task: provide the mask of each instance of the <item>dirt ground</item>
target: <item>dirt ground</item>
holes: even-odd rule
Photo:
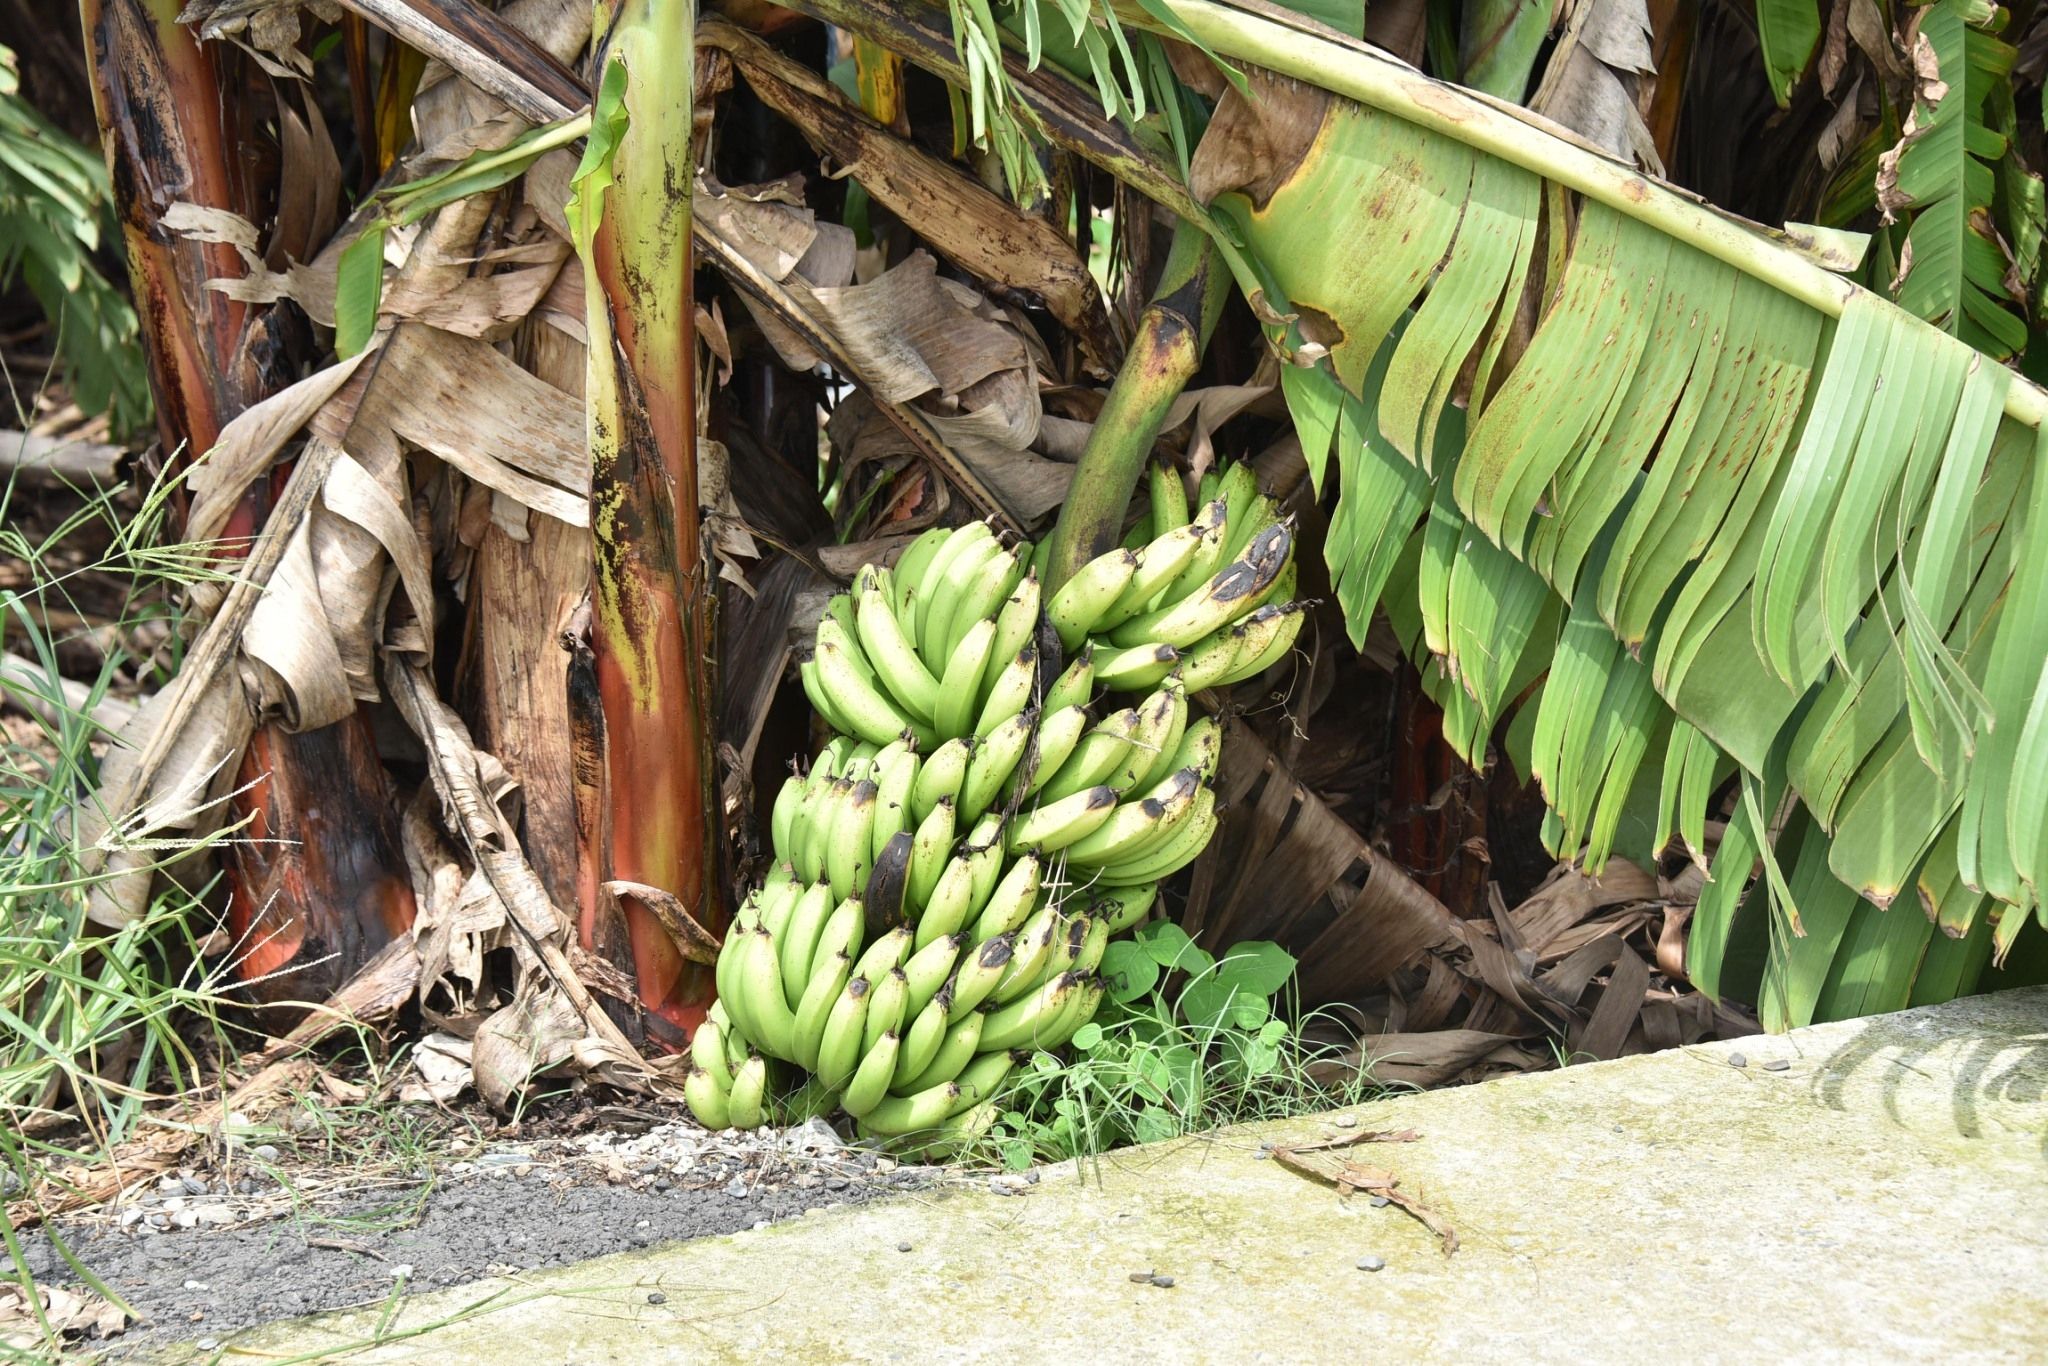
[[[59,1223],[58,1232],[69,1251],[140,1315],[111,1340],[76,1342],[78,1351],[118,1358],[140,1347],[172,1340],[222,1340],[237,1330],[270,1320],[385,1301],[393,1295],[571,1262],[651,1244],[730,1233],[932,1182],[935,1170],[906,1166],[869,1149],[845,1146],[820,1122],[784,1133],[710,1134],[678,1115],[652,1123],[528,1141],[439,1145],[409,1154],[410,1168],[304,1165],[267,1144],[238,1155],[241,1161],[165,1176],[90,1217]],[[38,1281],[85,1288],[44,1232],[23,1239]]]

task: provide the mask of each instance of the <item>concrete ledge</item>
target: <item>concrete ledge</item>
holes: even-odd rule
[[[1332,1122],[1298,1120],[1119,1153],[1082,1170],[1049,1173],[1023,1196],[983,1184],[411,1299],[382,1327],[382,1342],[350,1354],[351,1362],[1296,1362],[1401,1360],[1683,1361],[2048,1360],[2048,989],[1576,1068],[1361,1106],[1360,1127],[1418,1130],[1420,1141],[1356,1149],[1356,1159],[1391,1171],[1456,1227],[1464,1248],[1453,1257],[1399,1210],[1343,1198],[1258,1156],[1260,1141],[1306,1141],[1344,1133]],[[229,1344],[223,1361],[349,1349],[379,1338],[380,1311],[275,1325]],[[1171,1288],[1133,1283],[1132,1272],[1173,1276]]]

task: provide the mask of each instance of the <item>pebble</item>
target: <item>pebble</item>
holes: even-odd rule
[[[1253,1153],[1254,1160],[1269,1160],[1271,1155],[1268,1150],[1261,1148]]]
[[[1781,1072],[1788,1071],[1791,1066],[1791,1061],[1784,1059],[1774,1059],[1763,1063],[1763,1069],[1772,1072]]]
[[[1338,1115],[1331,1121],[1336,1127],[1346,1128],[1355,1127],[1358,1122],[1356,1115],[1347,1113]]]
[[[1729,1066],[1735,1068],[1746,1068],[1748,1064],[1747,1056],[1737,1051],[1728,1055],[1727,1062]]]
[[[197,1212],[189,1209],[184,1209],[176,1212],[172,1217],[172,1221],[177,1228],[188,1230],[196,1226],[199,1221],[199,1216]]]
[[[215,1338],[206,1337],[198,1340],[195,1345],[199,1351],[206,1352],[218,1349],[219,1343]]]
[[[138,1207],[132,1206],[123,1210],[119,1217],[119,1226],[125,1229],[131,1227],[144,1217],[144,1211]]]
[[[1368,1255],[1359,1259],[1356,1264],[1359,1270],[1370,1272],[1377,1272],[1384,1269],[1387,1264],[1384,1258],[1374,1255]]]
[[[1149,1270],[1138,1272],[1130,1273],[1129,1280],[1133,1283],[1143,1284],[1152,1282],[1154,1273]]]
[[[901,1253],[910,1253],[913,1249],[913,1244],[907,1241],[897,1243],[897,1250]]]
[[[272,1144],[260,1144],[251,1150],[251,1155],[262,1161],[273,1162],[279,1159],[279,1150]]]
[[[193,1279],[187,1279],[183,1284],[183,1288],[188,1291],[205,1291],[210,1288],[206,1283]]]
[[[666,1303],[667,1297],[664,1293],[658,1291],[650,1292],[646,1297],[647,1303],[651,1305],[661,1305]]]
[[[995,1194],[1012,1196],[1024,1193],[1029,1184],[1025,1178],[1014,1173],[1000,1173],[989,1177],[989,1187]]]
[[[1150,1279],[1150,1283],[1155,1287],[1164,1289],[1173,1287],[1176,1283],[1175,1278],[1169,1275],[1153,1275]]]
[[[736,1199],[745,1199],[752,1193],[744,1178],[734,1177],[724,1188],[726,1194],[730,1197]]]
[[[191,1176],[181,1176],[181,1183],[186,1193],[196,1196],[210,1193],[208,1184],[199,1178]]]
[[[1378,1194],[1371,1197],[1370,1203],[1373,1208],[1383,1208],[1392,1203],[1389,1196],[1382,1194]]]

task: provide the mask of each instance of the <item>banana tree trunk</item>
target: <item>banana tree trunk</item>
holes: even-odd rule
[[[262,223],[266,196],[243,149],[257,127],[238,53],[201,42],[177,21],[180,0],[80,0],[97,112],[120,215],[164,451],[179,462],[211,448],[228,420],[283,382],[284,348],[270,330],[268,313],[206,288],[207,279],[243,273],[233,246],[175,236],[162,225],[165,212],[177,201],[228,210]],[[233,814],[247,822],[247,837],[229,843],[231,921],[241,943],[240,969],[263,999],[322,999],[412,920],[414,908],[383,772],[361,713],[325,730],[296,735],[273,727],[260,731],[244,757]],[[270,510],[270,487],[257,480],[222,532],[227,555],[243,553]]]
[[[595,122],[618,138],[609,153],[609,183],[590,159],[579,182],[579,247],[584,251],[589,345],[586,397],[592,465],[593,606],[591,636],[604,725],[605,783],[609,798],[605,880],[643,884],[675,896],[682,909],[715,933],[726,923],[717,873],[723,828],[712,756],[712,614],[715,584],[702,550],[698,509],[691,242],[693,12],[689,0],[621,0],[599,12],[601,89],[624,89],[614,105],[600,94]],[[684,1032],[695,1028],[715,994],[709,970],[684,960],[653,907],[622,895],[640,997],[653,1016]]]

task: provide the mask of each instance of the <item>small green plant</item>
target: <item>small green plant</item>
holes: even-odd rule
[[[1101,970],[1110,987],[1102,1013],[1075,1034],[1070,1062],[1043,1052],[1034,1054],[999,1101],[1000,1121],[987,1135],[988,1155],[1011,1169],[1100,1153],[1130,1143],[1155,1142],[1227,1124],[1300,1115],[1354,1103],[1376,1090],[1362,1075],[1334,1084],[1315,1079],[1310,1066],[1328,1051],[1306,1037],[1307,1019],[1290,1019],[1285,998],[1296,960],[1276,944],[1257,940],[1236,945],[1219,960],[1201,948],[1174,922],[1156,922],[1108,948]]]
[[[150,402],[135,313],[121,291],[105,277],[95,259],[113,223],[108,175],[97,151],[69,137],[18,96],[16,54],[0,46],[0,289],[11,285],[19,274],[56,330],[55,345],[75,402],[86,414],[108,413],[117,433],[132,430],[148,418]]]

